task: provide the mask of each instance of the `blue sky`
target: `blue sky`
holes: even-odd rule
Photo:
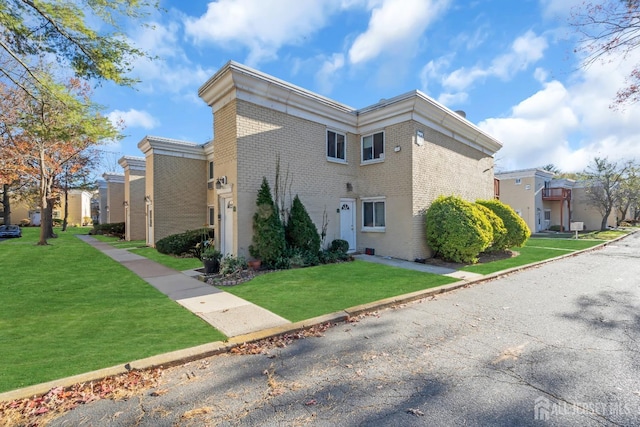
[[[451,109],[466,111],[467,119],[501,141],[504,146],[496,155],[497,171],[536,167],[552,162],[563,171],[580,171],[596,156],[619,160],[640,158],[640,145],[635,141],[640,129],[640,105],[614,110],[610,108],[617,90],[622,87],[630,70],[640,57],[617,58],[582,69],[574,49],[579,42],[576,30],[568,25],[572,6],[583,3],[579,0],[303,0],[162,0],[163,11],[148,17],[153,28],[131,28],[127,35],[139,47],[160,58],[154,61],[139,60],[133,74],[143,81],[133,90],[106,83],[96,89],[95,97],[112,119],[125,121],[124,140],[104,148],[120,155],[142,156],[136,145],[146,134],[203,143],[213,138],[211,109],[196,95],[200,86],[231,59],[358,109],[417,88]]]

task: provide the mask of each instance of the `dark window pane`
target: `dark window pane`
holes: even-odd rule
[[[337,133],[336,138],[336,157],[340,159],[345,160],[345,136]]]
[[[335,158],[336,156],[336,149],[335,145],[336,133],[334,132],[328,131],[327,134],[327,156],[330,157]]]
[[[382,153],[384,153],[384,140],[383,133],[378,133],[374,135],[373,136],[374,153],[373,158],[380,158]]]
[[[373,159],[373,138],[372,136],[368,136],[363,138],[362,160],[365,161]]]
[[[373,225],[373,203],[369,202],[365,202],[364,204],[363,202],[364,212],[364,216],[363,225],[366,227],[372,227]]]
[[[378,227],[384,227],[385,225],[385,203],[383,202],[377,202],[373,205],[375,205],[375,226]]]

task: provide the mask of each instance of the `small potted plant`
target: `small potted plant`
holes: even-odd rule
[[[222,257],[222,253],[216,249],[213,245],[207,245],[201,252],[201,259],[204,266],[204,274],[217,274],[220,270],[220,261]]]

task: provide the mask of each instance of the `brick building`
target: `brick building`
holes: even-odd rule
[[[494,198],[493,156],[502,144],[457,113],[446,108],[419,91],[412,91],[361,109],[355,109],[237,63],[230,61],[201,87],[198,94],[213,110],[214,141],[203,145],[148,136],[138,145],[146,156],[147,221],[151,218],[154,225],[148,227],[147,238],[151,245],[165,235],[207,225],[215,229],[216,243],[222,252],[247,256],[252,239],[252,222],[258,190],[265,176],[275,194],[276,165],[279,158],[281,187],[285,207],[290,206],[291,197],[298,195],[319,230],[326,229],[325,245],[336,239],[347,240],[352,251],[373,248],[376,254],[406,259],[425,258],[431,254],[425,240],[423,213],[437,196],[454,194],[471,201]]]

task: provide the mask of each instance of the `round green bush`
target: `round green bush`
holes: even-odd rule
[[[440,196],[434,201],[425,214],[425,220],[427,243],[431,248],[436,256],[439,256],[446,260],[463,263],[476,263],[478,255],[490,246],[492,239],[492,229],[489,221],[476,205],[455,196]]]
[[[530,237],[531,233],[525,221],[509,206],[498,200],[479,200],[475,202],[488,208],[501,218],[507,230],[507,234],[505,240],[505,248],[516,247],[522,247],[529,237]]]
[[[191,253],[193,252],[196,245],[209,237],[212,237],[212,231],[208,230],[205,231],[201,230],[187,230],[185,232],[168,236],[156,242],[156,250],[161,253],[179,256]]]
[[[504,251],[507,247],[507,230],[501,218],[488,208],[480,204],[474,205],[487,217],[492,229],[492,243],[484,252],[493,252]]]

